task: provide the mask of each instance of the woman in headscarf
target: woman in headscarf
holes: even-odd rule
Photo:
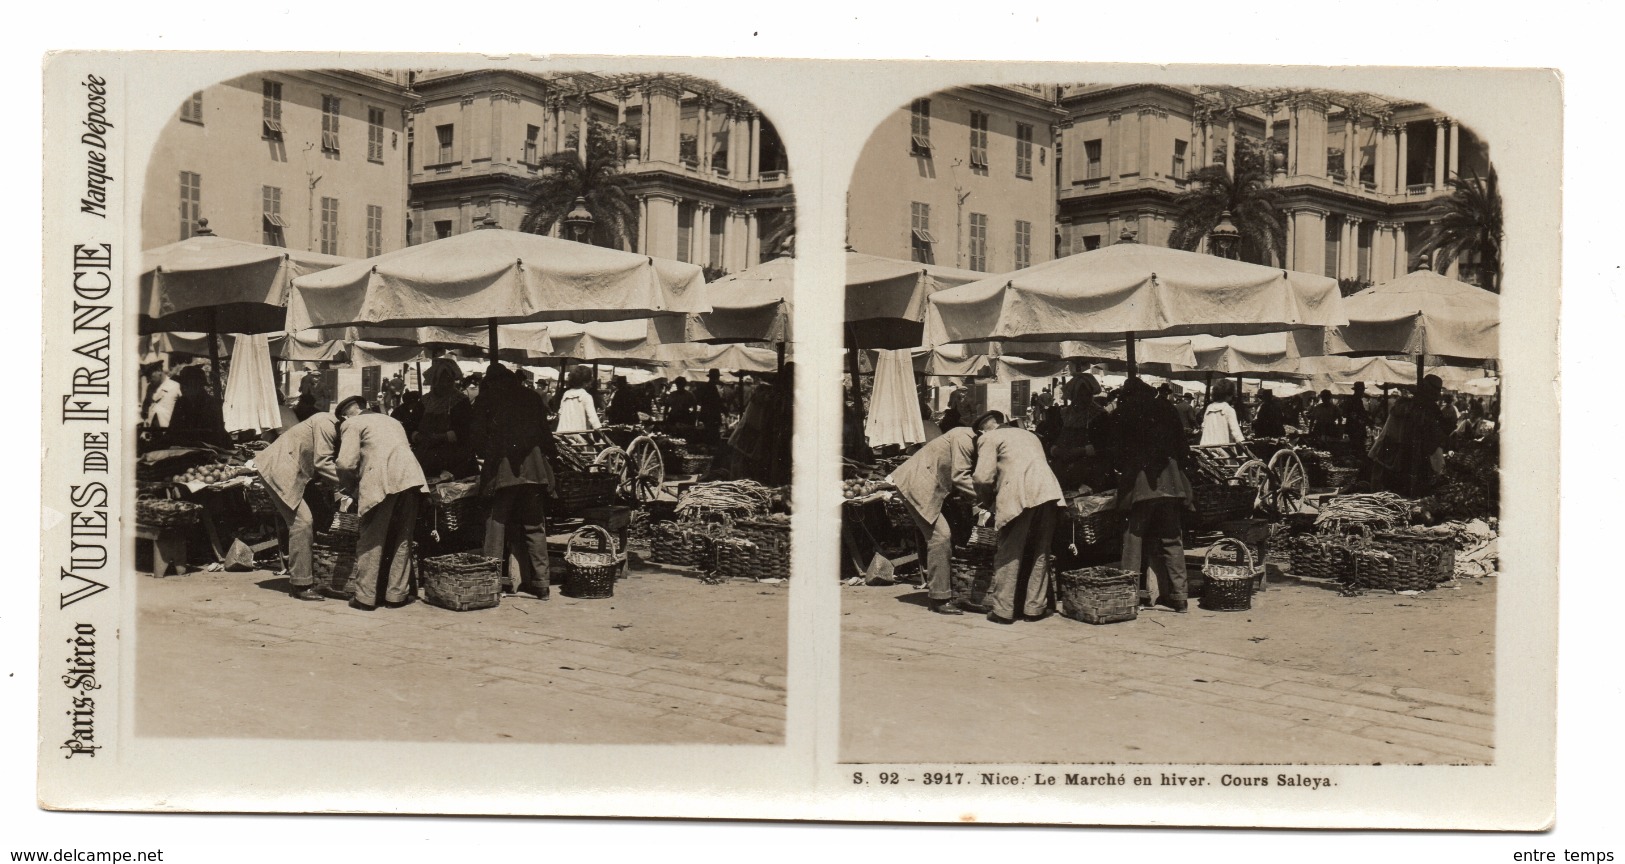
[[[207,389],[205,374],[202,367],[193,365],[182,368],[175,376],[181,392],[175,402],[165,438],[167,446],[210,446],[220,448],[231,447],[231,441],[224,424],[221,401]]]
[[[487,522],[484,555],[503,561],[502,584],[506,594],[525,590],[544,600],[549,596],[550,575],[545,526],[545,494],[555,481],[551,464],[557,457],[554,439],[547,423],[547,406],[540,395],[522,383],[514,373],[498,363],[491,364],[484,378],[477,413],[476,436],[483,459],[482,492],[492,498],[492,509]],[[517,563],[518,573],[512,572],[510,561]]]
[[[567,379],[568,387],[559,401],[557,431],[561,433],[596,430],[601,425],[592,394],[588,389],[594,377],[591,369],[585,366],[578,366],[571,369]]]
[[[1187,610],[1187,586],[1181,524],[1182,510],[1194,503],[1193,491],[1181,467],[1189,449],[1180,419],[1172,405],[1156,397],[1156,391],[1137,377],[1130,377],[1121,390],[1120,405],[1115,414],[1119,455],[1118,508],[1128,512],[1121,567],[1145,580],[1141,603],[1155,602],[1181,613]]]
[[[412,448],[425,474],[431,478],[446,472],[455,478],[467,477],[478,473],[472,442],[474,416],[471,402],[459,387],[463,376],[455,360],[448,357],[435,359],[425,376],[430,388],[422,400],[423,410],[416,432],[412,436]]]

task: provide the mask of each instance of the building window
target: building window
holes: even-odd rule
[[[374,107],[368,107],[368,161],[382,164],[384,157],[384,137],[385,113],[383,109]]]
[[[911,105],[911,150],[916,155],[930,155],[931,146],[930,139],[930,99],[915,99]]]
[[[987,272],[987,253],[988,221],[986,214],[970,213],[969,253],[969,269],[980,272]]]
[[[262,190],[262,241],[264,245],[282,247],[286,245],[284,232],[285,224],[281,216],[281,188],[263,185]]]
[[[972,111],[970,115],[970,163],[973,168],[987,169],[988,165],[988,138],[989,116],[986,112]]]
[[[445,164],[453,162],[454,124],[438,125],[436,130],[439,148],[437,159],[437,164]]]
[[[383,220],[383,208],[379,205],[367,205],[366,249],[365,256],[369,258],[374,257],[382,253]]]
[[[451,237],[453,232],[453,223],[449,220],[439,220],[434,223],[436,239],[443,239]]]
[[[335,159],[339,158],[339,120],[341,101],[338,97],[323,95],[322,100],[323,119],[322,124],[322,151],[327,158]]]
[[[934,239],[930,232],[930,204],[911,202],[912,261],[929,264],[935,263],[933,249]]]
[[[1029,124],[1016,124],[1016,177],[1030,179],[1033,171],[1033,126]]]
[[[1183,180],[1187,178],[1186,163],[1186,158],[1188,142],[1183,140],[1175,140],[1171,168],[1171,176],[1177,180]]]
[[[1102,162],[1102,142],[1099,138],[1084,142],[1086,167],[1085,180],[1093,180],[1101,178]]]
[[[339,239],[338,234],[339,212],[339,203],[336,198],[325,197],[321,198],[320,253],[335,255],[339,254]]]
[[[184,122],[195,123],[201,125],[203,121],[203,91],[196,91],[182,104],[180,118]]]
[[[181,171],[180,176],[180,239],[187,239],[195,234],[201,216],[201,176],[193,172]]]
[[[1101,246],[1101,235],[1086,235],[1082,237],[1083,247],[1083,251],[1093,251],[1098,250]]]
[[[282,117],[282,86],[280,82],[266,80],[262,82],[263,99],[262,106],[263,137],[272,140],[281,141],[283,136]]]
[[[539,164],[538,151],[538,143],[540,132],[540,127],[532,125],[527,125],[522,160],[525,164],[534,165]]]
[[[1015,269],[1024,269],[1031,265],[1032,226],[1030,221],[1016,220],[1015,225]]]

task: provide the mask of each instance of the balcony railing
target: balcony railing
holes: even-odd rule
[[[1429,195],[1433,190],[1432,184],[1426,183],[1421,184],[1414,184],[1406,186],[1406,195]]]
[[[783,170],[760,171],[759,180],[764,183],[782,182],[787,177],[787,172]]]

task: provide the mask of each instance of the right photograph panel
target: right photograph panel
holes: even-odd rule
[[[1501,206],[1490,143],[1423,100],[1319,88],[1051,83],[965,86],[922,95],[889,115],[864,145],[848,194],[844,466],[842,537],[841,760],[850,763],[1492,764],[1499,496]]]

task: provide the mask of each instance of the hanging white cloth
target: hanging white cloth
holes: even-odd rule
[[[865,426],[865,435],[870,446],[875,447],[891,444],[906,446],[927,440],[918,396],[915,390],[911,352],[907,349],[879,350],[874,373],[874,381]]]
[[[248,430],[257,433],[282,427],[282,418],[278,401],[269,349],[269,334],[235,335],[223,404],[224,423],[228,431]]]

